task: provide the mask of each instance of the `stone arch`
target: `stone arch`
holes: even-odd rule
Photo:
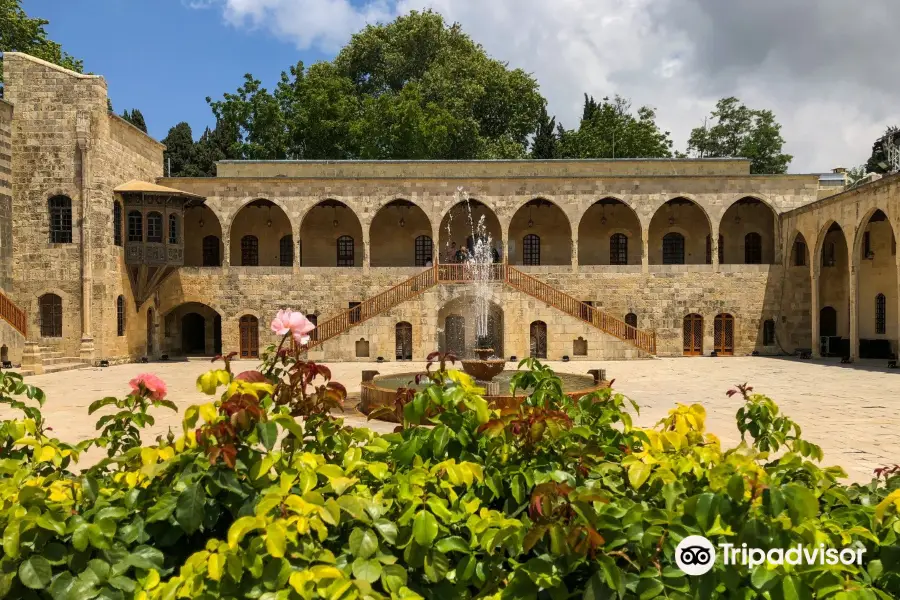
[[[805,236],[799,230],[795,230],[790,242],[790,252],[788,252],[788,267],[809,267],[811,259],[811,250]],[[802,260],[798,255],[798,251],[803,251]],[[802,246],[798,246],[798,241]]]
[[[264,198],[258,198],[245,203],[234,214],[229,222],[230,264],[234,266],[242,266],[246,262],[251,263],[244,266],[280,266],[280,239],[285,235],[291,235],[293,231],[292,223],[281,203]],[[258,239],[258,255],[256,261],[243,259],[251,258],[242,249],[242,239],[252,237]]]
[[[474,293],[467,291],[449,297],[438,310],[438,346],[441,351],[451,350],[457,352],[459,357],[469,356],[476,343],[478,325],[476,314],[480,300]],[[505,315],[502,296],[492,292],[489,297],[485,298],[488,317],[487,328],[496,356],[503,356],[505,345]],[[455,327],[454,323],[448,323],[448,318],[456,318],[456,326],[462,327],[462,331],[454,331]],[[462,336],[459,340],[450,339],[454,336]]]
[[[490,206],[475,198],[470,198],[456,203],[446,210],[442,218],[439,233],[439,245],[437,250],[440,262],[454,262],[456,252],[467,247],[467,240],[471,237],[483,234],[489,237],[494,248],[500,251],[503,237],[500,220],[495,212]],[[483,231],[479,229],[479,224],[483,222]]]
[[[834,355],[843,355],[849,352],[850,326],[850,255],[849,246],[851,245],[845,231],[837,221],[829,221],[823,228],[817,243],[817,251],[813,259],[813,265],[819,274],[818,279],[818,303],[820,307],[830,306],[835,308],[837,316],[837,339],[829,343],[842,345],[839,349],[831,348],[828,353]],[[813,340],[814,345],[819,341]]]
[[[610,237],[617,233],[625,234],[628,239],[626,264],[634,265],[641,264],[643,249],[643,237],[642,224],[638,215],[634,208],[620,198],[608,196],[593,203],[581,216],[578,228],[578,247],[579,265],[608,265],[613,263],[610,251]]]
[[[684,263],[693,265],[706,264],[706,236],[712,234],[712,222],[706,210],[697,201],[685,196],[681,196],[671,199],[662,204],[654,213],[649,226],[649,264],[659,265],[663,264],[662,241],[666,234],[672,232],[681,233],[685,238],[685,252]],[[700,219],[701,214],[704,218]]]
[[[370,262],[371,267],[401,267],[424,266],[424,264],[417,264],[416,247],[416,239],[421,236],[426,236],[431,240],[433,233],[432,224],[426,212],[418,205],[405,199],[396,199],[382,205],[372,218],[369,228]],[[432,249],[434,244],[432,239]]]
[[[187,208],[182,219],[184,251],[184,266],[221,266],[225,252],[223,230],[219,215],[205,204]],[[204,240],[210,236],[214,236],[218,240],[217,249],[217,256],[211,255],[209,251],[212,248],[204,246]]]
[[[159,313],[164,325],[162,345],[165,352],[177,355],[199,355],[214,356],[222,353],[223,327],[224,313],[214,305],[200,301],[186,301]]]
[[[523,203],[515,212],[510,220],[508,237],[509,241],[508,262],[519,266],[525,264],[522,245],[525,237],[529,235],[536,235],[540,237],[541,254],[539,265],[570,265],[572,256],[572,224],[567,214],[559,205],[542,197],[537,197]]]
[[[299,239],[296,243],[302,244],[302,260],[301,267],[338,267],[338,256],[337,241],[342,236],[353,237],[354,245],[353,267],[363,266],[365,254],[365,238],[362,224],[356,212],[346,203],[340,200],[326,199],[317,203],[305,213],[300,225]]]
[[[744,196],[733,201],[723,213],[719,223],[719,232],[725,244],[724,257],[726,264],[744,264],[746,256],[745,240],[748,234],[755,233],[761,237],[761,264],[775,264],[778,253],[778,238],[777,225],[778,215],[770,203],[755,196]]]

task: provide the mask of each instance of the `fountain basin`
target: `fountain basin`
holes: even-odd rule
[[[503,371],[506,364],[505,359],[464,359],[460,361],[464,371],[478,381],[483,382],[488,382]]]
[[[367,414],[373,410],[382,406],[394,407],[398,387],[402,387],[420,390],[425,388],[427,383],[416,384],[415,379],[421,372],[409,372],[397,374],[378,376],[369,381],[362,381],[359,410]],[[556,373],[563,383],[564,394],[574,400],[597,390],[609,387],[609,381],[597,380],[592,376],[563,373]],[[482,395],[493,407],[513,397],[509,392],[511,379],[519,371],[513,370],[502,370],[494,376],[491,382],[499,388],[499,393]],[[516,390],[518,398],[528,394],[528,390]]]

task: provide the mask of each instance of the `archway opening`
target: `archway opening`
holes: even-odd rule
[[[478,301],[469,295],[465,295],[453,299],[444,304],[438,312],[438,347],[441,352],[451,352],[460,358],[473,357],[477,341],[478,316],[477,311]],[[504,356],[504,313],[502,308],[498,303],[491,301],[487,307],[487,335],[495,356]]]
[[[186,209],[183,217],[184,235],[184,266],[204,266],[208,267],[221,266],[224,253],[222,226],[214,212],[208,207],[204,205],[190,207]]]
[[[259,321],[254,315],[244,315],[239,320],[239,329],[240,349],[239,354],[242,359],[250,359],[259,357]]]
[[[650,223],[649,232],[649,264],[657,265],[666,264],[706,264],[706,239],[711,233],[710,221],[705,211],[697,203],[685,198],[675,198],[662,205],[655,213]],[[680,241],[672,233],[681,237]]]
[[[530,324],[529,330],[530,346],[530,356],[533,358],[547,359],[548,355],[548,332],[546,323],[542,321],[535,321]]]
[[[859,257],[857,306],[859,337],[859,357],[885,359],[898,351],[898,289],[895,235],[890,221],[882,210],[876,209],[860,227],[855,251]]]
[[[281,266],[281,238],[292,235],[292,225],[287,215],[281,207],[269,200],[257,199],[247,204],[239,210],[232,221],[230,232],[230,260],[232,266]]]
[[[396,324],[395,329],[395,357],[397,361],[411,361],[413,354],[413,332],[412,325],[408,322],[401,322]]]
[[[300,266],[307,267],[362,267],[364,260],[364,247],[362,226],[356,214],[345,203],[330,199],[318,203],[307,212],[301,224],[299,244],[303,244]]]
[[[221,316],[215,309],[205,304],[197,302],[187,302],[171,309],[162,318],[164,323],[162,343],[163,352],[173,355],[191,355],[214,356],[220,354],[222,349],[221,328]]]
[[[814,250],[801,233],[797,232],[791,242],[788,267],[785,273],[786,283],[785,294],[781,304],[782,318],[779,325],[778,344],[783,350],[792,351],[798,349],[813,349],[813,344],[811,335],[813,324],[813,316],[811,312],[812,298],[812,286],[810,274],[811,254]],[[768,346],[764,339],[763,346]]]
[[[451,263],[458,262],[464,258],[463,254],[470,251],[477,237],[482,236],[489,237],[492,247],[495,251],[495,260],[499,261],[502,254],[502,235],[500,221],[492,210],[480,201],[472,199],[456,203],[442,219],[439,234],[440,242],[438,252],[440,263]]]
[[[612,198],[605,198],[596,202],[584,213],[579,224],[578,245],[579,265],[641,265],[643,246],[641,225],[637,215],[631,207],[619,200]]]
[[[820,323],[819,341],[822,356],[850,356],[850,305],[849,282],[849,256],[847,239],[841,227],[833,222],[823,234],[819,253],[820,271],[818,288],[819,306],[831,308],[835,311],[834,326],[823,330]]]
[[[534,266],[543,265],[571,265],[572,232],[568,217],[556,204],[539,197],[526,203],[517,210],[510,223],[509,232],[509,248],[508,263],[516,265]]]
[[[433,261],[433,244],[431,223],[426,214],[420,207],[406,200],[398,199],[385,204],[375,215],[370,226],[370,265],[374,267],[424,267],[428,262]]]
[[[733,203],[725,212],[720,222],[720,242],[725,247],[720,250],[720,262],[726,264],[776,264],[776,246],[777,242],[775,225],[777,217],[775,212],[769,205],[755,198],[745,197]]]
[[[734,317],[730,314],[724,313],[716,316],[714,322],[714,349],[718,356],[734,356]]]
[[[697,314],[689,314],[684,317],[683,322],[683,354],[686,356],[701,356],[703,353],[703,319],[701,315]]]

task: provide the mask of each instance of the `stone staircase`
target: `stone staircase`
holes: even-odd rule
[[[63,353],[49,346],[40,346],[44,374],[86,368],[90,366],[89,361],[78,357],[69,357],[63,356]]]

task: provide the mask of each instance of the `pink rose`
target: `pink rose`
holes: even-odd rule
[[[146,394],[150,398],[155,401],[160,401],[165,398],[167,391],[166,384],[159,378],[152,374],[146,373],[138,375],[129,382],[134,394],[142,395]]]
[[[307,334],[311,332],[316,327],[301,313],[287,309],[279,311],[271,323],[271,329],[275,334],[283,336],[290,332],[295,342],[302,345],[308,343],[310,338]]]

